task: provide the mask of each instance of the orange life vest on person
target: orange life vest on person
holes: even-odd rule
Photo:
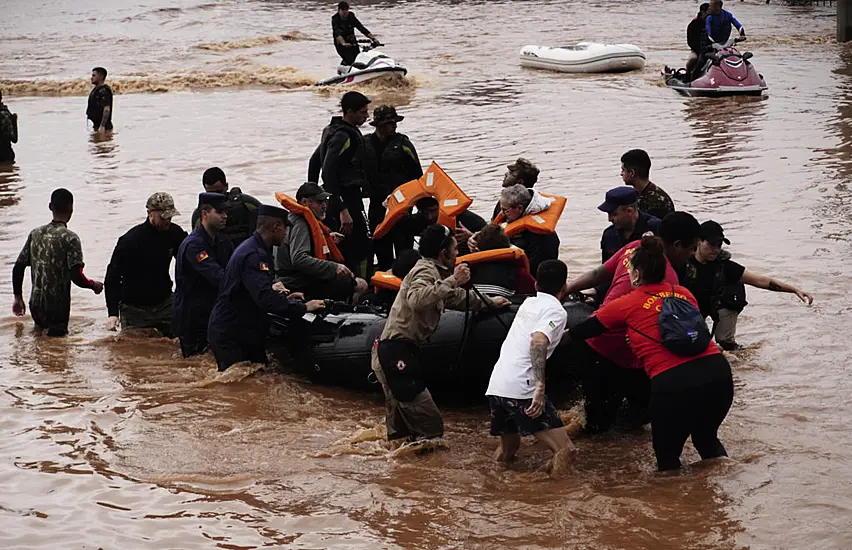
[[[384,289],[398,292],[403,280],[396,276],[390,271],[376,271],[371,279],[371,283],[377,292],[380,289]]]
[[[473,253],[458,257],[456,261],[456,265],[466,262],[471,265],[490,262],[512,262],[524,268],[528,271],[530,268],[528,259],[524,251],[516,247],[489,250]],[[381,289],[385,289],[398,292],[401,287],[402,280],[389,271],[383,272],[378,270],[371,279],[371,283],[376,290]]]
[[[466,262],[471,265],[490,262],[513,262],[529,271],[530,267],[528,258],[522,249],[515,247],[504,248],[482,251],[457,257],[456,265]]]
[[[468,209],[473,202],[443,170],[433,161],[422,177],[404,184],[400,186],[389,195],[385,205],[387,209],[384,220],[375,230],[373,234],[373,239],[383,238],[400,219],[409,213],[418,200],[427,197],[433,197],[439,202],[439,223],[451,228],[455,228],[457,216]]]
[[[540,234],[545,234],[554,233],[559,219],[567,202],[567,198],[553,195],[541,194],[542,197],[554,199],[546,210],[535,214],[528,214],[510,223],[505,223],[505,214],[501,211],[492,222],[502,226],[507,236],[512,237],[526,230]]]
[[[278,192],[274,196],[284,208],[293,213],[301,215],[307,222],[311,233],[313,256],[318,259],[325,260],[330,260],[339,263],[343,263],[344,257],[331,237],[331,232],[329,228],[319,221],[310,209],[306,206],[300,204],[294,199],[284,193]]]

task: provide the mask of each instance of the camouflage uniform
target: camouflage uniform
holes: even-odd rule
[[[18,138],[17,117],[11,113],[5,104],[0,103],[0,163],[12,163],[15,159],[15,154],[11,146],[12,143],[17,143]]]
[[[18,265],[31,268],[32,291],[29,304],[32,317],[36,325],[47,330],[49,335],[66,335],[70,312],[70,296],[71,274],[73,269],[82,267],[84,263],[80,239],[77,234],[67,228],[65,223],[54,221],[32,231],[17,260]]]
[[[87,118],[92,121],[96,131],[101,125],[103,117],[103,110],[105,106],[110,106],[110,118],[104,126],[106,130],[112,130],[113,126],[112,121],[113,93],[110,87],[105,84],[94,87],[88,99]]]
[[[662,220],[667,215],[675,211],[675,207],[672,200],[666,192],[654,184],[650,183],[639,193],[638,202],[639,210]]]

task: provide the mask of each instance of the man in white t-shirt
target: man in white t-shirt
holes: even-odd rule
[[[508,462],[514,457],[520,445],[520,435],[533,435],[548,446],[554,454],[574,452],[574,447],[555,408],[545,394],[545,363],[560,342],[567,322],[567,314],[562,305],[562,301],[566,295],[567,266],[559,260],[548,260],[541,263],[537,272],[537,295],[524,301],[517,313],[501,349],[499,360],[494,367],[486,393],[491,409],[491,436],[500,436],[500,445],[495,456],[499,461]]]

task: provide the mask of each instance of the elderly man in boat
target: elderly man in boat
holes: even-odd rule
[[[533,189],[528,189],[522,183],[503,188],[500,199],[500,212],[491,223],[501,226],[513,245],[524,251],[529,261],[530,273],[535,273],[540,263],[550,259],[558,259],[560,243],[559,238],[555,231],[556,225],[567,201],[564,197],[544,195]],[[475,235],[468,240],[468,246],[474,251],[478,250],[477,236]]]
[[[293,224],[285,240],[275,250],[275,265],[276,281],[282,283],[291,291],[303,293],[308,299],[330,299],[340,301],[357,301],[367,290],[366,280],[356,277],[344,263],[344,257],[337,245],[345,238],[342,234],[331,231],[323,224],[331,195],[316,183],[306,182],[298,189],[295,200],[281,192],[275,196],[291,214],[289,220]]]

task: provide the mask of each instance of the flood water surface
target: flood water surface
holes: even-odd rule
[[[619,184],[619,156],[630,147],[646,148],[653,158],[652,179],[668,191],[679,208],[724,224],[734,258],[754,272],[774,275],[813,292],[816,304],[803,307],[794,296],[750,289],[738,339],[749,348],[732,357],[737,396],[720,434],[732,459],[706,465],[687,447],[683,475],[655,474],[649,432],[580,439],[576,469],[565,479],[551,480],[543,470],[549,453],[525,440],[518,463],[506,470],[494,466],[485,405],[444,404],[450,450],[420,456],[392,456],[381,441],[383,406],[379,396],[316,386],[295,375],[238,372],[217,378],[212,358],[183,360],[175,341],[106,332],[104,297],[74,288],[71,335],[62,341],[36,335],[28,318],[0,317],[0,427],[0,545],[4,548],[515,548],[680,549],[852,548],[852,437],[849,430],[848,329],[852,325],[849,184],[852,163],[852,52],[833,41],[834,8],[732,3],[728,6],[747,27],[753,60],[771,87],[766,98],[687,99],[660,85],[659,70],[685,59],[685,26],[696,10],[694,2],[396,1],[354,3],[359,18],[388,45],[384,50],[411,69],[406,81],[363,85],[376,104],[391,103],[406,117],[398,129],[410,136],[425,163],[435,159],[475,200],[472,210],[489,215],[508,162],[525,155],[542,169],[537,188],[569,197],[559,230],[571,277],[595,266],[607,217],[596,209],[606,190]],[[205,2],[198,0],[45,1],[7,0],[0,26],[0,81],[5,101],[19,116],[18,163],[0,173],[0,252],[4,308],[11,310],[10,272],[29,230],[49,220],[49,191],[63,185],[76,194],[73,228],[82,238],[88,276],[101,279],[118,236],[144,219],[144,200],[154,191],[172,192],[186,229],[204,169],[218,164],[233,185],[269,203],[275,191],[295,192],[341,92],[310,87],[333,71],[337,60],[328,34],[332,4],[302,0]],[[516,54],[523,44],[563,44],[585,40],[638,43],[649,56],[645,70],[621,75],[570,75],[521,69]],[[106,66],[116,91],[113,136],[93,136],[85,123],[87,75],[96,64]]]

